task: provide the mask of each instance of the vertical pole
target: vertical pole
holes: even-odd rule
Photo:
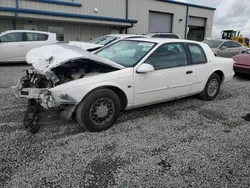
[[[13,21],[13,29],[16,30],[17,29],[16,26],[16,21],[18,17],[18,15],[17,10],[15,13],[15,17]],[[19,0],[16,0],[16,9],[20,8],[19,7]]]
[[[187,39],[187,37],[188,33],[187,33],[189,18],[189,7],[187,4],[186,13],[186,17],[185,30],[185,39]]]
[[[128,19],[128,0],[126,0],[126,19]],[[126,35],[128,33],[128,29],[126,29],[125,31]]]

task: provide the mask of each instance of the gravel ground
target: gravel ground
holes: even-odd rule
[[[84,132],[75,120],[65,121],[53,115],[41,115],[41,129],[36,135],[32,135],[23,128],[22,121],[26,107],[26,101],[17,99],[12,95],[10,87],[20,78],[27,66],[0,66],[0,187],[12,188],[17,187],[25,188],[34,187],[82,187],[97,188],[116,187],[158,187],[178,187],[194,187],[201,188],[205,187],[220,188],[250,187],[250,123],[240,117],[250,113],[250,80],[236,78],[223,86],[218,97],[213,102],[205,102],[194,97],[130,111],[123,113],[116,124],[110,129],[101,133],[92,133]]]

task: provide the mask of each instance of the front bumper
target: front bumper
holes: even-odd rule
[[[22,86],[19,82],[16,86],[12,86],[12,91],[17,98],[35,99],[36,99],[38,103],[39,103],[46,109],[48,109],[58,107],[58,105],[55,100],[53,96],[50,91],[46,88],[22,88]]]
[[[235,73],[248,74],[250,75],[250,66],[236,65],[234,65],[233,69]]]
[[[52,93],[49,89],[45,88],[22,88],[22,86],[19,82],[17,85],[12,87],[12,90],[14,94],[17,98],[36,99],[38,103],[46,109],[57,108],[55,107],[66,106],[75,106],[77,105],[77,101],[73,98],[68,95],[69,94],[63,93]]]

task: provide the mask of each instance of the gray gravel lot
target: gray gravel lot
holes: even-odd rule
[[[87,187],[91,188],[114,187],[169,187],[195,187],[199,188],[206,187],[219,188],[228,187],[250,187],[250,122],[245,121],[240,117],[250,113],[250,80],[236,78],[223,86],[218,97],[213,102],[205,102],[194,97],[130,111],[123,113],[116,124],[110,129],[101,133],[92,133],[84,132],[75,120],[69,121],[64,121],[51,113],[47,118],[45,113],[41,115],[41,129],[36,135],[32,135],[23,128],[22,121],[26,107],[26,101],[17,99],[13,95],[10,88],[21,76],[26,66],[0,66],[0,187],[22,187],[26,188],[33,187]]]

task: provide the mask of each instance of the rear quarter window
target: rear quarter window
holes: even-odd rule
[[[188,49],[189,49],[192,61],[192,64],[200,64],[207,63],[207,59],[205,53],[203,49],[200,45],[196,44],[188,44]]]
[[[25,33],[25,39],[26,37],[25,41],[47,41],[49,36],[47,35],[49,34],[35,33]]]

